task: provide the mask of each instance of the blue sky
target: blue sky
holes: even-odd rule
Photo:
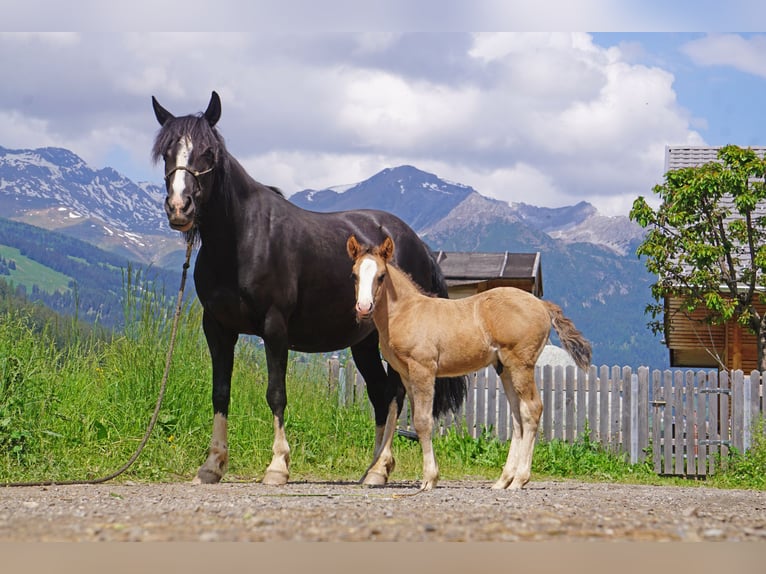
[[[708,145],[723,145],[731,143],[743,146],[766,145],[766,101],[763,96],[766,62],[753,70],[738,69],[738,55],[733,50],[728,56],[722,52],[720,56],[727,64],[715,64],[708,61],[695,62],[688,52],[688,45],[695,41],[705,41],[707,34],[699,33],[594,33],[594,41],[604,47],[635,42],[640,45],[636,60],[647,65],[660,66],[674,74],[674,88],[680,105],[689,110],[702,121],[696,126]],[[766,59],[766,36],[752,33],[741,33],[734,35],[743,42],[764,43],[751,49],[761,51],[762,57]]]
[[[257,180],[281,187],[288,195],[303,189],[345,185],[366,179],[384,168],[407,164],[474,187],[479,193],[506,201],[554,207],[589,201],[607,215],[625,215],[637,195],[650,195],[653,185],[662,181],[665,145],[766,145],[762,94],[766,94],[766,35],[757,33],[631,32],[551,32],[539,33],[424,30],[410,31],[307,30],[304,22],[270,30],[266,13],[245,10],[224,15],[244,15],[260,25],[257,32],[132,32],[111,29],[117,16],[134,14],[113,10],[107,23],[97,27],[94,20],[74,22],[83,32],[0,33],[0,146],[13,149],[59,146],[73,150],[95,168],[111,166],[133,180],[161,183],[160,169],[149,162],[149,152],[157,127],[149,102],[152,94],[174,114],[196,113],[206,108],[212,89],[222,95],[223,113],[219,127],[231,151]],[[646,26],[686,21],[674,2],[665,18],[637,16],[625,2],[612,17]],[[188,26],[220,25],[221,20],[192,18]],[[586,3],[594,13],[615,3],[592,0]],[[103,15],[106,3],[93,2],[87,15]],[[178,23],[178,18],[156,13],[151,22]],[[38,23],[42,29],[56,25],[48,11]],[[763,9],[757,6],[743,13],[759,18]],[[24,29],[12,10],[7,21]],[[22,5],[29,12],[40,2],[29,0]],[[575,26],[577,14],[563,10]],[[430,2],[416,4],[424,14]],[[192,14],[195,3],[183,4]]]

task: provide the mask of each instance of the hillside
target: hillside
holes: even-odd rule
[[[0,218],[0,255],[7,262],[0,277],[7,285],[11,285],[15,294],[30,301],[40,301],[53,310],[107,326],[120,326],[124,318],[123,303],[128,281],[140,289],[153,284],[162,294],[167,290],[172,294],[173,285],[178,282],[177,273],[132,262],[122,257],[61,233],[48,231],[31,225]]]
[[[16,150],[0,147],[0,214],[9,219],[20,221],[49,230],[57,230],[120,255],[125,259],[161,266],[178,262],[178,234],[168,228],[162,206],[164,188],[149,184],[137,184],[110,168],[94,169],[69,150],[58,148],[20,149]]]

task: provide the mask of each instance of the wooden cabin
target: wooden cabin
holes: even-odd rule
[[[539,297],[543,296],[542,272],[539,253],[511,253],[507,252],[493,253],[455,252],[438,251],[436,257],[447,282],[450,298],[461,298],[501,286],[512,286],[530,292]]]
[[[664,301],[665,343],[669,350],[671,367],[716,368],[729,370],[738,369],[748,372],[757,368],[757,339],[748,329],[733,322],[719,325],[712,325],[704,321],[705,309],[700,309],[689,315],[679,311],[680,301],[679,297],[667,296]],[[717,160],[717,154],[722,146],[667,146],[665,157],[665,172],[686,167],[693,167]],[[766,147],[750,147],[760,156],[766,155]],[[766,306],[756,304],[759,313],[766,312]]]

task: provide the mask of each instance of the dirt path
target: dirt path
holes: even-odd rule
[[[506,541],[527,540],[766,541],[766,492],[688,487],[669,487],[559,482],[531,482],[523,492],[497,492],[489,489],[490,482],[466,482],[444,481],[433,492],[404,497],[417,489],[415,483],[401,482],[373,490],[348,483],[303,482],[276,489],[255,483],[226,483],[218,485],[164,484],[114,484],[0,489],[0,541]]]

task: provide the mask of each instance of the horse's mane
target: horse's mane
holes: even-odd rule
[[[195,115],[190,115],[174,118],[166,122],[158,132],[152,150],[152,159],[154,163],[160,162],[165,151],[182,137],[189,136],[195,144],[212,149],[215,155],[216,163],[227,153],[224,139],[217,130],[208,123],[202,113]]]
[[[180,138],[187,136],[194,142],[195,146],[209,149],[213,151],[216,171],[217,186],[224,197],[230,193],[233,185],[232,180],[233,163],[239,164],[229,153],[223,137],[215,127],[211,127],[203,113],[195,115],[190,115],[174,118],[166,122],[158,131],[151,153],[152,161],[156,164],[162,159],[165,151],[176,143]],[[200,238],[196,224],[192,229],[184,233],[185,240],[196,244]],[[264,188],[283,198],[285,197],[282,191],[274,186],[263,185]]]

